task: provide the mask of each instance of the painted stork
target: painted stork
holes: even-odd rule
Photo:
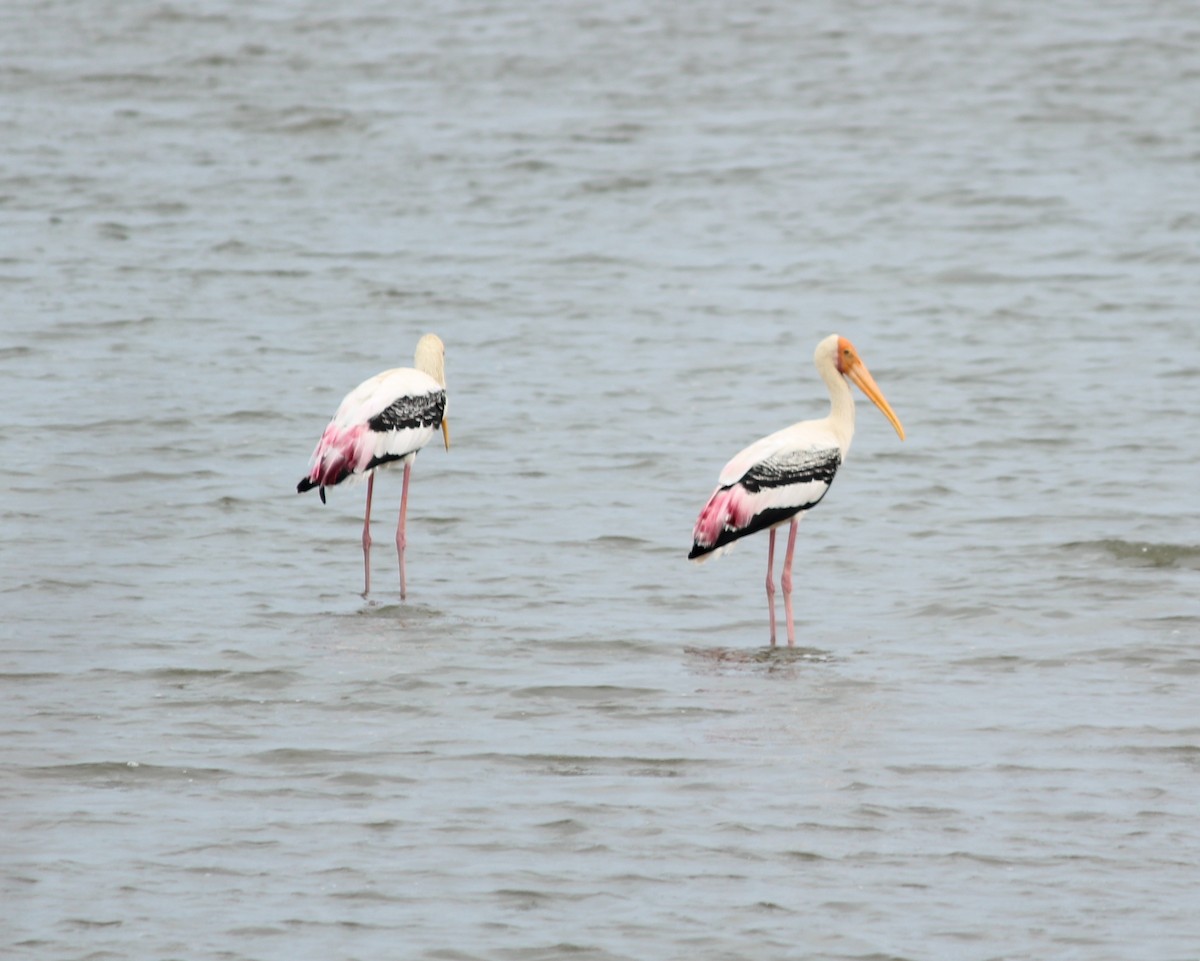
[[[375,472],[400,461],[404,465],[403,488],[395,540],[399,561],[400,597],[406,598],[405,560],[407,503],[412,461],[440,427],[447,452],[450,446],[446,407],[443,342],[433,333],[424,335],[416,346],[413,368],[397,368],[382,372],[360,384],[343,399],[315,449],[308,474],[296,485],[299,493],[317,487],[323,504],[326,489],[350,478],[368,477],[362,543],[364,559],[364,598],[370,592],[370,518]]]
[[[795,644],[792,599],[792,563],[800,515],[822,501],[849,450],[853,436],[855,415],[853,396],[847,381],[855,383],[889,420],[902,441],[905,437],[904,428],[849,340],[833,334],[817,344],[813,362],[829,390],[831,414],[823,419],[800,422],[754,442],[728,462],[721,473],[717,488],[701,512],[695,526],[689,559],[701,562],[728,549],[734,541],[767,528],[769,532],[766,590],[770,615],[770,645],[776,644],[775,589],[773,580],[776,528],[790,520],[788,542],[781,580],[785,606],[789,647]]]

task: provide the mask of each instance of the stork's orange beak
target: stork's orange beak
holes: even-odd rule
[[[887,418],[894,428],[901,440],[905,440],[905,431],[898,417],[893,410],[864,363],[855,353],[853,360],[844,373],[877,407]]]

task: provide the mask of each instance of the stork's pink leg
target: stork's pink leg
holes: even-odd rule
[[[368,478],[368,485],[366,499],[366,505],[362,541],[364,557],[364,587],[363,596],[365,597],[369,594],[370,582],[370,549],[372,542],[370,534],[370,518],[372,499],[374,476],[373,471]]]
[[[396,535],[396,544],[399,562],[400,592],[401,599],[404,600],[406,595],[405,558],[406,536],[405,530],[406,526],[406,511],[412,460],[406,460],[404,467],[403,490]]]
[[[795,647],[795,635],[793,619],[792,588],[792,573],[793,557],[797,536],[799,516],[792,518],[790,526],[789,535],[781,581],[784,599],[787,625],[788,647]]]
[[[770,646],[776,646],[776,617],[774,604],[775,588],[773,581],[773,563],[775,548],[775,528],[771,527],[769,531],[768,556],[768,562],[766,580],[766,591],[768,603],[770,626]]]

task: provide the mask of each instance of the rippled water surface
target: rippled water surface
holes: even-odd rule
[[[1196,493],[1200,275],[1200,31],[1189,3],[937,4],[555,4],[536,9],[461,3],[14,3],[0,11],[0,374],[4,571],[0,592],[0,947],[14,959],[409,959],[946,958],[1195,959],[1200,755],[1200,501]],[[726,459],[755,437],[826,410],[812,347],[834,330],[853,339],[909,432],[903,444],[870,404],[861,404],[854,450],[828,497],[799,529],[796,650],[767,649],[762,536],[702,568],[685,562],[692,524]],[[360,598],[362,487],[332,490],[329,506],[294,491],[322,427],[346,390],[380,369],[404,364],[426,329],[445,339],[454,446],[418,457],[409,506],[409,600],[399,601],[391,541],[401,477],[384,472],[375,488],[374,595]]]

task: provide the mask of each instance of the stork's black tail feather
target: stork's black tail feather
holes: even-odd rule
[[[297,485],[297,492],[302,493],[318,486],[316,482],[305,476]],[[322,504],[326,503],[325,489],[322,484],[319,488],[319,494]]]

